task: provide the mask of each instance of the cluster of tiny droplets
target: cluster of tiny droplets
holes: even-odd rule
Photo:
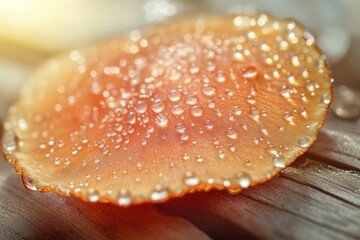
[[[312,75],[328,78],[325,59],[313,49],[314,39],[312,35],[298,27],[293,21],[279,22],[263,14],[255,17],[237,16],[223,20],[229,32],[208,28],[205,21],[200,19],[191,24],[176,22],[169,26],[158,26],[146,33],[133,30],[117,58],[105,59],[91,67],[87,65],[86,53],[75,50],[69,54],[69,59],[77,69],[73,83],[56,86],[57,101],[50,112],[37,114],[30,122],[41,122],[53,113],[59,116],[71,110],[76,116],[71,120],[75,125],[67,135],[52,135],[51,131],[61,128],[61,121],[43,127],[42,131],[32,130],[31,137],[40,141],[37,151],[37,159],[46,158],[59,168],[70,168],[73,161],[80,161],[84,169],[96,168],[96,174],[85,171],[83,179],[78,182],[71,182],[65,186],[78,193],[87,188],[89,201],[99,201],[100,195],[94,186],[104,178],[103,168],[113,169],[109,178],[117,179],[126,176],[134,168],[138,173],[132,181],[139,183],[143,181],[141,172],[146,175],[156,160],[150,163],[133,151],[134,146],[149,155],[156,154],[154,147],[163,145],[186,150],[174,150],[174,156],[157,156],[169,159],[167,167],[185,166],[189,162],[206,166],[206,162],[215,160],[222,161],[238,159],[239,163],[250,168],[254,161],[270,161],[274,168],[283,168],[288,163],[286,155],[294,155],[300,148],[306,148],[311,144],[313,135],[297,136],[297,144],[288,145],[286,140],[276,139],[286,135],[287,129],[314,129],[319,119],[309,117],[308,106],[317,97],[319,103],[325,106],[331,102],[330,93],[318,94],[323,91]],[[239,171],[234,175],[220,180],[225,187],[238,186],[246,189],[254,180],[249,172]],[[165,199],[171,194],[165,180],[170,177],[161,170],[159,174],[159,184],[154,186],[149,198],[154,201]],[[212,184],[219,180],[209,177],[205,179],[194,169],[187,169],[183,175],[183,183],[191,188],[203,183]],[[145,196],[132,196],[131,190],[123,186],[117,194],[117,204],[126,205]],[[257,156],[243,156],[241,142],[257,149]],[[29,129],[29,119],[19,118],[17,122],[18,129],[25,131]],[[15,151],[14,142],[7,140],[4,145],[8,155]],[[196,150],[205,144],[216,156],[209,156],[205,150]],[[83,156],[90,151],[98,153],[94,156]],[[181,193],[182,187],[170,191]],[[266,177],[272,176],[269,171]],[[275,123],[269,119],[277,119]]]

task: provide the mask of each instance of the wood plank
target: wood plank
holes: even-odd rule
[[[202,193],[193,194],[180,199],[175,199],[161,206],[164,212],[168,212],[175,216],[180,216],[192,221],[202,222],[208,224],[204,228],[209,229],[216,224],[225,225],[237,226],[238,231],[245,232],[249,235],[261,239],[357,239],[346,233],[338,231],[317,223],[285,209],[273,206],[273,204],[269,204],[247,197],[242,194],[230,197],[227,193],[221,192],[211,192],[206,194]],[[229,234],[218,229],[215,229],[216,233],[208,234],[220,240]],[[294,205],[286,203],[289,207]],[[236,231],[231,234],[237,234]],[[284,204],[281,200],[280,204]]]
[[[354,170],[360,171],[360,120],[356,121],[347,121],[336,118],[330,113],[329,116],[323,128],[320,130],[318,139],[315,143],[311,148],[310,151],[317,160],[321,160],[331,164]]]
[[[336,167],[316,161],[312,160],[308,157],[310,155],[306,155],[291,166],[285,169],[282,173],[283,177],[294,180],[299,183],[309,186],[317,190],[337,198],[354,205],[360,207],[360,173],[356,171],[340,169]]]

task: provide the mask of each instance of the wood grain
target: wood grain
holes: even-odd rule
[[[0,160],[0,239],[166,239],[336,239],[360,239],[360,121],[349,122],[337,119],[331,115],[321,131],[317,142],[312,146],[311,150],[271,181],[247,190],[237,195],[230,195],[225,192],[212,191],[207,193],[196,193],[161,204],[148,204],[125,209],[108,204],[90,204],[77,199],[63,197],[48,193],[28,192],[23,186],[20,178],[9,164]]]

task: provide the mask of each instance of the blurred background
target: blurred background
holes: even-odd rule
[[[316,37],[320,47],[328,57],[335,81],[334,98],[332,109],[337,116],[347,119],[357,119],[360,115],[360,13],[360,0],[221,0],[134,0],[130,1],[118,0],[0,0],[0,122],[6,113],[8,106],[16,97],[18,90],[34,69],[45,60],[58,52],[78,47],[107,37],[121,34],[133,29],[165,20],[176,15],[191,12],[219,12],[264,11],[281,18],[293,18],[304,24]]]

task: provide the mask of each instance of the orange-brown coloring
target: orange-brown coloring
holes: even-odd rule
[[[111,202],[122,205],[161,201],[193,191],[215,189],[227,189],[231,192],[237,192],[252,185],[268,180],[306,151],[316,138],[318,129],[323,124],[331,98],[331,77],[324,57],[316,47],[314,37],[296,22],[289,20],[278,20],[264,14],[250,15],[195,15],[183,17],[139,31],[132,31],[129,36],[119,37],[82,49],[69,52],[51,59],[36,72],[24,88],[17,102],[10,108],[3,139],[3,148],[7,158],[23,176],[24,183],[30,189],[76,196],[85,200]]]

